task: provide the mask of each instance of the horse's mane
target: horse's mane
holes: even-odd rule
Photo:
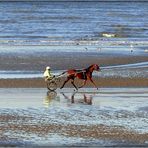
[[[88,68],[85,69],[89,69],[95,64],[90,65]]]

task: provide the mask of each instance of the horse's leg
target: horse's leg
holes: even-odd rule
[[[87,103],[87,98],[85,94],[84,95],[84,102]]]
[[[79,88],[81,88],[86,84],[86,80],[84,80],[83,83]]]
[[[77,92],[74,92],[71,97],[71,103],[75,103],[74,100],[75,98],[74,97]]]
[[[71,97],[71,103],[74,103],[74,97],[75,93],[73,93],[73,95]]]
[[[78,89],[74,83],[74,79],[73,78],[71,82],[72,84],[76,89],[77,91]]]
[[[70,79],[71,78],[67,78],[67,80],[65,80],[63,84],[60,88],[61,90],[65,85]]]
[[[97,89],[98,89],[98,88],[92,79],[93,78],[89,78],[90,80],[94,85]]]

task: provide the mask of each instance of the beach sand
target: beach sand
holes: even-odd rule
[[[67,144],[67,146],[100,146],[106,146],[131,147],[138,146],[140,147],[145,146],[146,148],[147,144],[144,143],[147,142],[148,136],[148,134],[139,134],[135,132],[129,131],[121,127],[114,127],[103,125],[88,126],[78,125],[69,125],[63,126],[65,125],[50,124],[46,125],[42,125],[34,124],[30,125],[16,124],[1,126],[2,129],[3,127],[2,133],[7,131],[7,129],[12,130],[12,131],[17,133],[19,131],[25,133],[29,133],[38,135],[40,137],[45,137],[49,134],[55,133],[59,133],[60,135],[68,138],[69,137],[77,137],[81,138],[86,139],[86,141],[90,139],[100,139],[105,142],[102,145],[98,143],[96,144],[93,143],[87,144],[83,142],[74,144]],[[1,140],[6,141],[11,140],[12,144],[7,143],[7,144],[2,143],[1,146],[19,146],[23,145],[23,144],[16,143],[12,142],[21,138],[20,143],[23,138],[23,135],[19,138],[5,137],[1,133],[0,138]],[[9,116],[0,116],[1,120],[1,122],[7,122],[5,121],[15,120],[19,121],[28,120],[28,117],[12,116],[7,115]],[[43,144],[39,146],[63,146],[57,143],[53,143],[55,144]],[[106,141],[111,141],[112,143],[104,144],[108,142]],[[29,146],[29,144],[24,142],[24,144]],[[32,144],[33,147],[37,144]]]
[[[59,53],[49,52],[36,55],[38,54],[30,55],[21,55],[20,57],[16,54],[8,56],[7,54],[0,54],[0,66],[1,70],[15,70],[22,71],[20,70],[27,71],[36,71],[36,70],[40,72],[42,77],[45,67],[49,64],[53,71],[54,70],[61,70],[61,72],[65,71],[68,69],[74,69],[72,68],[79,69],[86,68],[90,65],[95,63],[99,65],[102,71],[97,74],[98,75],[93,76],[93,78],[98,87],[146,87],[148,86],[147,81],[148,80],[147,73],[147,67],[141,67],[131,66],[123,69],[122,65],[134,64],[136,63],[147,62],[148,57],[147,54],[133,54],[129,53],[125,54],[121,53],[122,54],[112,53],[114,54],[108,53],[63,53]],[[46,85],[43,78],[24,78],[26,79],[20,78],[11,78],[7,79],[0,79],[0,87],[4,88],[5,87],[18,87],[16,88],[23,87],[46,87]],[[113,69],[115,68],[110,69],[113,71],[105,71],[107,66],[118,66],[118,69]],[[61,81],[58,85],[58,87],[60,87],[64,81],[66,77],[61,77]],[[93,87],[93,86],[89,81],[86,86],[87,87]],[[64,86],[66,87],[70,87],[72,86],[69,82]],[[76,80],[76,84],[81,83],[83,82],[81,81]],[[107,76],[105,75],[112,73],[114,74]],[[98,74],[102,74],[103,72],[104,76]],[[135,75],[136,73],[136,76],[132,76]]]
[[[1,106],[0,113],[0,146],[119,146],[117,147],[124,146],[128,147],[131,146],[148,146],[147,120],[148,115],[147,108],[147,102],[148,88],[101,88],[98,90],[91,88],[84,88],[76,92],[71,88],[66,88],[63,90],[58,89],[56,92],[49,92],[44,88],[1,88],[0,91]],[[92,97],[92,104],[88,103]],[[85,102],[84,95],[86,96],[87,102]]]
[[[94,81],[99,89],[99,87],[140,87],[148,87],[148,78],[101,78],[93,77]],[[27,78],[25,79],[0,79],[0,87],[3,88],[38,88],[42,87],[46,88],[46,84],[44,80],[45,79],[39,78]],[[80,80],[76,79],[75,84],[79,86],[83,83],[82,80]],[[66,78],[61,78],[60,82],[58,83],[58,87],[61,87],[65,79]],[[94,87],[93,85],[89,80],[84,87]],[[69,87],[73,87],[73,86],[70,81],[67,84],[66,82],[65,88]]]
[[[98,88],[98,91],[89,80],[85,87],[76,92],[71,83],[70,82],[66,83],[65,88],[59,89],[66,78],[65,76],[61,77],[56,92],[48,92],[44,79],[40,77],[38,78],[12,78],[0,79],[0,98],[2,102],[0,110],[0,146],[116,146],[120,147],[141,146],[148,146],[148,141],[147,122],[148,117],[147,112],[147,101],[148,87],[147,66],[143,64],[135,65],[129,65],[143,62],[147,62],[147,55],[137,54],[129,54],[125,55],[119,54],[98,54],[92,53],[88,54],[70,53],[61,54],[51,53],[44,53],[46,54],[32,55],[24,55],[20,57],[17,55],[13,55],[9,56],[5,54],[0,56],[0,64],[1,70],[22,70],[27,71],[36,70],[41,72],[41,76],[47,64],[51,66],[53,70],[57,70],[64,71],[70,68],[85,68],[94,63],[99,64],[101,69],[101,71],[92,76]],[[78,87],[83,81],[76,79],[75,83]],[[89,100],[85,100],[84,96],[88,96]]]
[[[126,52],[122,51],[118,53],[114,52],[115,53],[105,51],[101,51],[101,52],[63,52],[42,52],[31,54],[28,53],[24,54],[20,53],[10,54],[0,54],[0,69],[3,70],[32,70],[36,71],[36,70],[40,71],[44,71],[45,67],[49,64],[53,71],[54,70],[61,70],[74,69],[72,68],[78,69],[85,68],[92,64],[96,64],[100,65],[100,67],[106,66],[117,65],[130,64],[134,63],[147,62],[148,57],[148,53],[132,53],[128,51]]]

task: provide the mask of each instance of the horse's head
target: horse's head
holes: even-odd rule
[[[100,65],[94,64],[92,65],[94,70],[99,71],[101,70],[99,66]]]

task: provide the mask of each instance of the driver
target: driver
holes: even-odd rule
[[[44,75],[43,73],[45,80],[46,83],[49,79],[50,80],[54,77],[51,73],[51,68],[48,66],[47,65],[45,72],[44,70]]]

